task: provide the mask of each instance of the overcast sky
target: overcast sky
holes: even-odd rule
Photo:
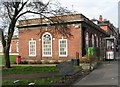
[[[59,0],[59,2],[60,2],[62,6],[66,7],[71,10],[75,10],[79,13],[81,13],[86,16],[86,17],[90,19],[94,18],[99,19],[99,15],[102,15],[103,17],[103,19],[111,20],[109,21],[114,24],[115,27],[118,27],[118,1],[120,0]]]

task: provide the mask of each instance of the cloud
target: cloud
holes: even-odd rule
[[[96,0],[68,0],[70,1],[66,0],[60,0],[60,2],[62,5],[63,6],[69,8],[71,10],[75,10],[79,13],[81,13],[90,19],[95,18],[99,18],[99,15],[103,15],[104,18],[110,20],[117,28],[118,24],[118,15],[117,17],[118,11],[118,1],[120,0],[98,0],[100,1]]]

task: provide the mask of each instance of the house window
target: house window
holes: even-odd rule
[[[16,45],[16,52],[19,52],[19,42],[17,42]]]
[[[36,41],[32,39],[32,40],[29,41],[29,56],[36,56]]]
[[[94,35],[92,33],[92,47],[94,47],[94,43],[95,39],[94,41]]]
[[[97,48],[99,45],[98,41],[98,37],[96,35],[96,44]]]
[[[47,32],[43,34],[42,39],[42,56],[45,57],[52,57],[52,37],[50,33]]]
[[[99,40],[100,44],[100,47],[102,47],[102,38],[100,36],[100,42]]]
[[[89,36],[87,31],[86,35],[85,40],[86,38],[86,47],[89,47]]]
[[[59,39],[59,56],[62,57],[67,57],[68,53],[67,48],[67,39]]]

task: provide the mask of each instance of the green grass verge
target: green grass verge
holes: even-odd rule
[[[4,80],[2,81],[2,85],[5,86],[6,84],[6,87],[8,87],[8,85],[14,85],[12,86],[16,85],[28,85],[30,83],[35,83],[35,85],[48,85],[56,83],[56,82],[61,80],[63,78],[59,77],[53,77],[51,78],[45,78],[33,80],[20,80],[19,82],[15,83],[13,82],[16,80]],[[21,86],[21,87],[22,87],[23,86]]]
[[[4,69],[3,67],[2,72],[3,75],[16,74],[28,74],[37,73],[44,72],[42,73],[47,72],[58,72],[58,71],[57,67],[53,66],[15,66],[13,67],[8,69]]]
[[[16,55],[10,55],[10,63],[13,64],[15,63],[16,59]],[[0,55],[0,65],[4,65],[4,56],[2,55]]]

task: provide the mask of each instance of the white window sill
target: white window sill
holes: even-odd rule
[[[29,55],[29,57],[36,57],[36,55]]]
[[[59,55],[59,57],[68,57],[68,55]]]
[[[52,57],[52,55],[44,55],[41,57]]]

